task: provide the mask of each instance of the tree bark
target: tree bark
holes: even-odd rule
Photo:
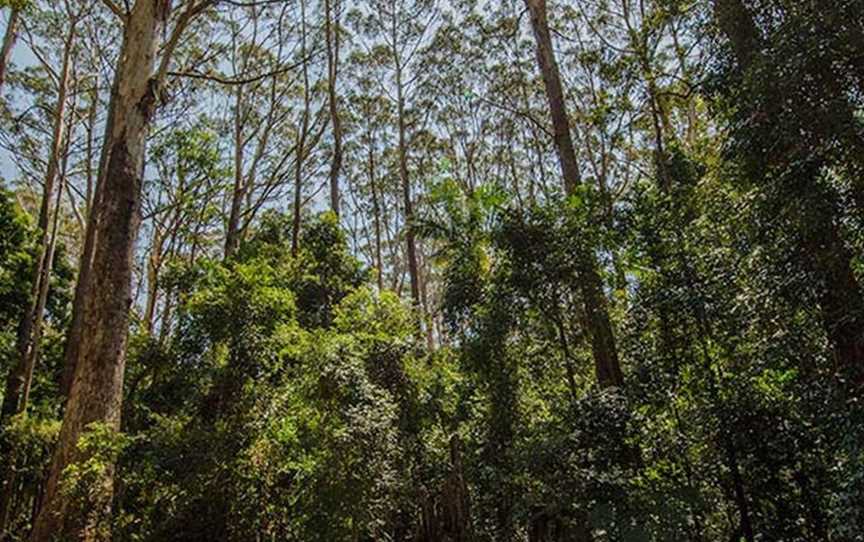
[[[754,21],[752,15],[741,0],[714,0],[714,15],[721,29],[727,36],[731,44],[737,61],[742,69],[746,70],[750,68],[757,54],[761,37],[759,30]]]
[[[31,542],[47,542],[55,537],[91,541],[111,539],[106,522],[109,513],[113,491],[113,464],[109,459],[82,502],[63,494],[61,476],[69,465],[87,460],[89,451],[77,448],[79,438],[94,423],[102,424],[113,431],[119,430],[126,345],[128,330],[134,246],[140,222],[141,189],[146,141],[153,116],[158,105],[163,69],[154,74],[157,52],[171,9],[169,2],[138,0],[128,15],[106,130],[99,193],[88,228],[92,228],[92,265],[81,290],[80,305],[75,307],[84,333],[79,332],[72,379],[57,448],[54,454],[41,507],[30,538]],[[170,55],[172,41],[180,38],[175,31],[164,55]]]
[[[300,130],[296,147],[294,194],[292,233],[292,242],[291,246],[292,256],[296,257],[299,250],[299,241],[302,217],[302,196],[303,166],[306,154],[307,141],[311,102],[308,71],[308,64],[304,59],[302,67],[302,73],[304,89],[304,107],[302,115]],[[301,0],[300,4],[301,10],[301,57],[306,57],[306,27],[305,0]]]
[[[239,246],[240,238],[239,226],[245,195],[245,187],[243,171],[243,150],[242,129],[243,99],[243,85],[237,85],[235,92],[234,131],[234,183],[228,221],[226,231],[226,237],[224,255],[226,259],[231,257]]]
[[[373,208],[373,212],[374,232],[376,276],[379,292],[384,291],[382,248],[381,217],[381,209],[376,178],[375,149],[375,140],[374,133],[370,129],[369,138],[368,163],[368,171]]]
[[[553,126],[553,137],[564,181],[564,190],[567,195],[573,194],[581,184],[581,176],[571,134],[568,114],[558,67],[554,54],[548,22],[545,0],[524,0],[531,16],[531,21],[536,43],[537,60],[543,79]],[[614,337],[598,263],[591,247],[579,248],[580,286],[585,310],[588,335],[590,339],[597,380],[601,387],[622,386],[623,380]]]
[[[95,247],[96,225],[96,210],[100,205],[104,181],[111,140],[106,133],[101,146],[98,168],[95,183],[88,178],[88,200],[87,224],[84,234],[84,240],[72,305],[72,314],[66,337],[64,352],[64,366],[60,378],[59,387],[61,395],[68,400],[77,362],[84,328],[83,319],[86,287],[89,283],[92,267]],[[110,126],[114,125],[115,108],[115,98],[118,94],[121,74],[118,69],[114,75],[105,125]],[[124,32],[122,50],[126,48],[127,37]],[[95,118],[95,104],[90,114]],[[96,99],[98,90],[94,90],[93,98]],[[91,125],[89,137],[93,134]]]
[[[336,215],[340,215],[340,200],[339,177],[342,166],[342,128],[338,105],[338,99],[336,88],[339,59],[339,0],[328,0],[324,0],[325,16],[325,37],[327,54],[328,74],[328,103],[333,135],[333,154],[330,172],[330,192],[331,208]]]
[[[63,151],[63,169],[55,196],[52,231],[49,236],[38,274],[34,279],[38,287],[32,314],[31,338],[27,341],[29,347],[24,349],[24,357],[18,360],[23,370],[16,370],[14,377],[24,377],[15,388],[16,397],[9,397],[8,407],[16,406],[16,411],[7,415],[22,413],[27,410],[35,367],[39,357],[39,350],[43,328],[44,316],[50,285],[50,280],[57,240],[60,212],[60,201],[62,196],[68,153],[68,140]],[[0,494],[0,539],[2,539],[11,519],[12,504],[16,486],[16,464],[19,456],[14,449],[7,449],[8,443],[3,442],[2,446],[6,460],[3,484]],[[62,110],[56,114],[62,115]]]
[[[147,291],[143,323],[144,329],[148,334],[152,335],[153,327],[155,323],[155,316],[159,290],[159,277],[163,261],[162,256],[162,252],[164,244],[164,233],[161,232],[158,225],[154,224],[154,231],[152,239],[150,252],[147,262]]]
[[[9,17],[2,45],[2,49],[0,49],[0,92],[1,94],[6,80],[7,68],[17,37],[18,27],[20,20],[20,8],[16,5],[10,9]]]
[[[408,268],[412,302],[415,307],[421,307],[419,276],[416,242],[414,228],[414,213],[408,166],[408,155],[406,135],[407,128],[405,119],[404,92],[402,81],[401,67],[397,67],[396,76],[398,135],[398,154],[400,182],[402,187],[405,219],[405,232],[407,251]]]
[[[18,330],[16,350],[17,356],[17,363],[8,377],[0,421],[20,411],[19,404],[24,383],[26,379],[26,362],[33,344],[33,336],[34,322],[37,317],[40,294],[42,287],[41,282],[46,267],[50,267],[51,263],[47,258],[50,239],[49,225],[54,197],[54,188],[65,138],[66,118],[65,114],[71,65],[72,60],[71,55],[75,37],[75,22],[74,19],[65,41],[65,48],[59,83],[56,106],[53,115],[52,140],[37,224],[37,228],[40,235],[35,267],[33,272],[30,301]]]
[[[63,188],[62,184],[55,190],[54,186],[62,156],[65,171],[66,147],[66,107],[72,59],[72,50],[75,38],[77,20],[73,16],[64,46],[64,52],[56,104],[53,114],[52,142],[51,146],[37,225],[40,237],[31,286],[30,299],[18,329],[16,352],[16,363],[8,375],[2,408],[0,412],[0,427],[12,416],[26,411],[42,333],[43,315],[46,306],[56,241],[60,200]],[[16,487],[15,468],[18,454],[4,437],[0,443],[3,460],[3,477],[0,489],[0,539],[6,531],[11,520],[12,505]],[[53,231],[49,232],[53,204]]]

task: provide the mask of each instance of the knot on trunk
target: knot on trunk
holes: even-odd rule
[[[154,77],[148,80],[146,91],[139,102],[138,107],[148,124],[152,119],[157,107],[167,101],[167,94],[158,80]]]

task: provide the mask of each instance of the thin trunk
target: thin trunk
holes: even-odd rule
[[[17,365],[10,373],[7,383],[2,412],[0,420],[19,411],[19,403],[21,399],[21,393],[26,377],[26,361],[33,344],[33,332],[34,322],[37,317],[40,282],[45,267],[50,265],[47,256],[50,238],[49,225],[54,197],[54,187],[60,163],[64,143],[66,123],[65,114],[72,57],[72,48],[75,37],[75,22],[74,19],[66,39],[64,55],[58,89],[57,102],[53,115],[52,141],[37,225],[40,237],[31,287],[30,302],[19,327],[17,341]]]
[[[292,255],[296,257],[299,250],[299,240],[301,225],[303,165],[306,153],[306,141],[309,127],[310,95],[308,69],[308,64],[304,59],[302,67],[302,71],[304,90],[304,107],[302,115],[300,131],[296,148],[296,152],[294,188],[294,202],[292,230],[292,243],[291,247]],[[306,58],[306,27],[305,0],[301,0],[300,4],[301,10],[301,57]]]
[[[65,133],[67,126],[65,111],[69,86],[73,47],[77,20],[73,19],[66,39],[52,132],[52,142],[38,221],[40,240],[31,286],[30,302],[19,326],[16,366],[11,370],[7,380],[3,406],[0,416],[0,423],[5,423],[10,416],[26,411],[35,366],[38,355],[45,307],[49,290],[51,269],[54,257],[62,191],[62,177],[55,196],[54,186],[62,155],[63,175],[65,174],[68,147]],[[1,445],[5,458],[5,469],[2,488],[0,488],[0,533],[4,533],[10,521],[10,509],[16,484],[15,465],[17,458],[15,451],[7,449],[8,443],[4,441]],[[48,232],[53,203],[53,231]]]
[[[338,99],[336,91],[339,57],[339,0],[330,0],[324,0],[325,14],[325,34],[328,70],[328,102],[333,134],[333,155],[330,172],[330,192],[331,208],[336,215],[340,215],[340,202],[339,177],[342,165],[342,129],[338,106]]]
[[[68,154],[64,153],[63,164],[55,202],[52,229],[40,280],[40,285],[34,321],[32,342],[26,364],[26,374],[19,411],[24,412],[28,406],[35,366],[39,358],[42,334],[44,327],[44,318],[47,301],[50,289],[50,283],[59,228],[61,213],[60,205],[67,166]]]
[[[396,78],[398,129],[398,153],[400,182],[402,186],[405,221],[405,232],[407,248],[408,269],[409,275],[412,301],[415,307],[421,307],[418,263],[414,227],[414,214],[409,175],[408,164],[406,133],[407,129],[405,119],[403,87],[401,72],[401,68],[397,67]]]
[[[428,295],[428,286],[426,270],[428,269],[426,257],[422,243],[418,245],[420,260],[420,267],[424,270],[419,275],[420,284],[421,304],[423,312],[423,324],[426,337],[427,348],[431,352],[435,350],[435,344],[434,335],[431,322],[431,313]]]
[[[243,150],[242,131],[243,125],[242,121],[243,107],[243,85],[237,85],[235,92],[234,131],[234,183],[228,222],[226,230],[226,237],[224,255],[226,259],[231,257],[239,246],[240,238],[239,226],[245,195],[245,187],[243,171]]]
[[[97,122],[99,81],[94,78],[89,107],[87,123],[86,147],[85,151],[86,155],[85,164],[86,176],[85,211],[84,216],[89,218],[93,203],[94,183],[93,159],[94,155],[94,142]],[[82,235],[86,228],[86,224],[82,224]]]
[[[159,227],[154,224],[154,231],[150,254],[147,261],[147,295],[143,320],[144,329],[148,334],[152,333],[155,320],[155,312],[158,299],[159,281],[159,274],[162,264],[162,251],[164,244],[164,237],[159,231]]]
[[[0,92],[1,94],[5,83],[8,64],[17,38],[18,27],[20,20],[20,8],[16,5],[11,8],[2,46],[0,50]]]
[[[581,182],[581,177],[570,130],[569,120],[557,63],[555,58],[548,24],[545,0],[524,0],[530,12],[537,48],[537,60],[543,79],[553,125],[553,137],[563,175],[565,192],[569,195],[575,192]],[[595,366],[597,382],[603,387],[624,385],[619,361],[602,281],[598,269],[598,263],[591,247],[583,247],[579,249],[581,291],[585,308],[586,320]]]
[[[93,231],[91,268],[82,289],[79,325],[89,333],[79,332],[72,380],[57,447],[53,458],[42,504],[30,538],[31,542],[46,542],[57,537],[88,541],[111,539],[108,522],[113,491],[113,464],[107,464],[82,500],[71,498],[61,489],[61,475],[68,466],[88,459],[88,452],[78,448],[79,437],[94,424],[101,424],[112,430],[119,430],[131,292],[134,246],[140,222],[141,189],[146,141],[152,119],[158,104],[162,73],[153,74],[161,37],[170,14],[170,3],[138,0],[127,18],[123,44],[118,63],[116,80],[105,138],[104,171],[100,171],[100,191],[89,226]]]
[[[29,401],[35,367],[39,358],[41,337],[43,329],[44,313],[46,306],[50,283],[50,274],[55,252],[60,214],[59,209],[63,180],[61,176],[60,186],[58,187],[51,235],[45,258],[46,262],[39,278],[39,291],[37,297],[36,310],[32,332],[32,345],[26,356],[24,363],[24,377],[16,414],[26,412]],[[6,450],[7,455],[3,480],[2,491],[0,495],[0,540],[10,525],[14,508],[12,504],[16,495],[17,482],[16,467],[18,456],[16,449]]]
[[[578,392],[575,375],[574,356],[570,348],[565,327],[560,314],[560,307],[556,306],[553,314],[552,319],[557,331],[560,344],[563,352],[568,386],[572,400],[574,405],[578,398]]]
[[[739,515],[740,523],[739,527],[741,534],[746,542],[753,542],[755,540],[750,516],[748,500],[746,494],[744,483],[734,446],[730,444],[726,447],[727,462],[731,472],[733,486],[736,505],[739,511]]]
[[[373,208],[373,215],[375,238],[375,253],[376,275],[379,292],[384,290],[382,250],[381,223],[381,212],[376,178],[375,150],[375,144],[374,135],[370,134],[370,138],[368,156],[368,170]]]

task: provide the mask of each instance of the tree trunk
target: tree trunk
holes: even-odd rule
[[[134,247],[140,221],[141,188],[146,141],[159,98],[160,76],[153,73],[161,36],[170,13],[170,3],[138,0],[128,16],[121,50],[105,139],[104,171],[100,171],[100,191],[89,227],[93,229],[92,266],[86,281],[81,287],[80,323],[88,332],[79,334],[74,371],[58,443],[53,459],[42,504],[30,538],[32,542],[46,542],[57,537],[88,541],[111,539],[107,524],[113,491],[113,465],[110,458],[83,500],[73,499],[61,491],[61,475],[68,466],[86,460],[89,452],[78,448],[78,439],[93,424],[101,424],[114,431],[119,430],[125,355],[128,330]]]
[[[97,173],[95,183],[88,184],[89,207],[87,214],[87,225],[84,235],[84,240],[72,305],[72,313],[64,348],[64,366],[60,378],[59,387],[61,395],[68,399],[78,359],[82,336],[84,329],[83,319],[86,288],[90,280],[95,247],[96,225],[96,209],[100,206],[105,175],[111,140],[107,133],[102,142]],[[115,97],[119,92],[121,72],[116,70],[112,84],[105,126],[113,126],[116,106]],[[125,32],[121,49],[125,49],[127,39]],[[95,121],[95,104],[91,113]],[[98,90],[95,90],[93,96],[95,101]],[[88,177],[88,183],[92,182]]]
[[[27,358],[25,379],[19,411],[24,413],[29,403],[29,399],[35,367],[39,359],[45,312],[50,288],[51,273],[53,269],[61,214],[61,201],[64,188],[67,178],[70,137],[64,137],[64,146],[61,152],[62,158],[62,165],[59,172],[59,182],[56,192],[53,215],[53,222],[39,282],[39,291],[34,318],[31,345]],[[74,117],[70,116],[66,130],[66,134],[71,134],[74,128]],[[73,99],[72,109],[75,110],[75,100]]]
[[[230,258],[239,247],[240,237],[239,229],[245,194],[245,187],[243,171],[242,115],[243,111],[243,85],[237,85],[235,92],[234,131],[234,183],[228,221],[226,229],[226,237],[224,255],[226,259]]]
[[[727,462],[731,472],[735,501],[739,512],[740,530],[741,534],[746,542],[754,542],[754,535],[744,483],[734,446],[730,442],[726,447]]]
[[[95,183],[94,179],[93,160],[95,154],[94,149],[94,142],[96,130],[99,101],[99,82],[98,78],[94,77],[92,83],[90,101],[88,112],[86,127],[85,162],[85,171],[86,181],[84,199],[85,197],[85,205],[84,216],[89,218],[92,207]],[[86,232],[86,222],[81,224],[82,234]]]
[[[37,317],[42,278],[46,267],[50,267],[51,263],[47,258],[50,239],[49,225],[54,197],[54,187],[61,158],[65,136],[66,120],[65,110],[67,100],[72,49],[75,37],[75,21],[73,21],[66,39],[65,48],[58,89],[57,104],[53,113],[52,143],[47,168],[37,225],[40,236],[36,261],[31,284],[31,294],[28,306],[19,326],[16,346],[17,364],[10,372],[7,382],[0,423],[9,416],[20,411],[19,404],[26,376],[26,363],[33,344],[33,334],[34,322]]]
[[[29,401],[35,367],[39,357],[39,350],[43,327],[44,316],[50,285],[50,280],[57,240],[60,212],[60,202],[62,195],[68,152],[68,143],[64,151],[64,164],[59,186],[56,191],[52,229],[39,274],[34,280],[39,284],[33,315],[32,334],[29,347],[23,359],[18,361],[23,365],[23,382],[17,390],[19,397],[10,397],[9,406],[16,405],[16,414],[25,412]],[[5,449],[8,443],[4,442],[3,446],[6,457],[6,462],[2,490],[0,494],[0,540],[11,522],[12,503],[16,487],[16,465],[19,457],[14,449]]]
[[[77,20],[73,18],[66,40],[54,116],[51,147],[38,220],[40,239],[32,281],[30,299],[18,329],[16,352],[16,365],[11,369],[7,379],[3,405],[0,411],[0,426],[12,416],[26,410],[42,332],[43,314],[45,309],[50,283],[50,277],[56,241],[60,199],[62,195],[62,181],[55,194],[54,186],[62,153],[64,166],[68,148],[65,144],[66,117],[65,113],[74,40]],[[11,520],[11,509],[16,487],[15,467],[17,460],[16,452],[4,437],[0,443],[3,460],[3,478],[0,490],[0,538],[5,532]],[[49,232],[49,223],[52,210],[52,199],[54,210],[53,232]]]
[[[342,165],[342,129],[338,106],[338,99],[336,89],[336,85],[338,73],[339,53],[339,0],[330,0],[324,0],[325,18],[325,37],[327,54],[328,76],[328,102],[333,134],[333,154],[330,172],[330,192],[331,208],[336,215],[340,215],[340,201],[339,178]]]
[[[149,256],[147,260],[147,293],[143,321],[143,325],[146,332],[151,335],[155,321],[156,306],[158,301],[159,281],[159,276],[162,265],[162,252],[164,240],[164,236],[159,230],[159,226],[154,224],[154,233]]]
[[[564,190],[567,195],[573,194],[581,183],[581,176],[573,144],[565,100],[548,24],[545,0],[524,0],[531,14],[531,21],[537,47],[537,60],[543,79],[553,126],[553,137],[564,181]],[[585,308],[586,320],[595,366],[597,382],[603,387],[623,385],[623,379],[601,277],[598,270],[598,262],[590,246],[579,249],[581,291]]]
[[[292,243],[291,248],[292,256],[297,256],[299,249],[299,239],[301,226],[303,165],[306,153],[306,141],[309,128],[310,104],[311,100],[310,95],[308,71],[308,64],[304,59],[302,67],[302,71],[304,90],[304,109],[302,115],[300,131],[296,148],[294,196],[294,207],[292,229]],[[301,0],[300,4],[301,10],[301,57],[306,57],[306,27],[305,0]]]
[[[8,64],[17,38],[18,26],[20,19],[20,8],[14,5],[10,10],[8,22],[3,41],[2,48],[0,51],[0,92],[1,94],[5,83]]]
[[[376,180],[375,147],[374,133],[370,133],[369,138],[368,168],[371,196],[372,196],[375,243],[375,255],[376,275],[379,292],[384,291],[382,249],[381,216],[381,211],[377,184]]]
[[[415,307],[421,307],[419,276],[416,243],[414,229],[414,214],[409,175],[407,149],[403,86],[401,78],[401,68],[397,67],[396,77],[398,130],[398,149],[399,173],[403,194],[403,200],[405,219],[405,232],[407,248],[408,270],[409,274],[412,302]]]
[[[749,69],[758,51],[759,43],[761,41],[760,34],[751,14],[741,0],[714,0],[714,15],[719,25],[728,38],[741,68],[745,70]]]

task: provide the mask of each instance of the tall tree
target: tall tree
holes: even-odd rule
[[[339,64],[340,42],[340,0],[324,0],[325,38],[327,58],[328,77],[327,81],[328,93],[328,103],[333,141],[333,152],[330,173],[330,200],[331,208],[338,216],[340,212],[340,196],[339,179],[342,167],[343,155],[342,146],[343,132],[337,90],[337,83]]]
[[[296,136],[294,170],[294,188],[291,253],[297,256],[300,246],[302,215],[305,204],[304,182],[308,173],[307,169],[308,161],[320,140],[326,126],[323,122],[318,130],[316,126],[322,118],[321,111],[313,113],[314,93],[313,84],[310,75],[310,67],[307,59],[310,49],[308,30],[307,7],[306,0],[300,0],[300,42],[302,98],[299,126]]]
[[[39,234],[39,240],[33,273],[30,305],[20,323],[16,343],[17,363],[8,376],[4,396],[1,421],[21,410],[21,395],[25,382],[29,379],[27,366],[31,351],[34,347],[34,337],[38,326],[37,322],[41,317],[38,308],[40,301],[47,293],[51,262],[48,258],[49,254],[48,248],[51,241],[50,224],[52,214],[58,212],[54,206],[55,194],[55,184],[63,157],[64,144],[66,140],[67,117],[66,113],[76,34],[80,13],[69,12],[69,29],[64,41],[64,50],[60,71],[57,75],[57,101],[52,113],[52,133],[49,153],[37,223]],[[47,280],[42,281],[44,274]]]
[[[369,60],[382,66],[390,76],[386,82],[379,78],[384,92],[395,105],[397,137],[396,151],[405,225],[404,230],[407,266],[410,284],[411,298],[416,307],[422,307],[420,272],[415,227],[415,199],[409,164],[411,157],[411,125],[409,102],[414,96],[421,73],[417,65],[419,50],[426,44],[439,16],[437,6],[433,0],[369,0],[367,8],[375,15],[365,17],[360,26],[372,43],[366,46],[372,53]]]
[[[573,195],[582,181],[571,133],[570,123],[559,70],[552,43],[545,0],[524,0],[531,16],[531,23],[536,43],[537,62],[544,82],[553,128],[553,137],[563,178],[565,194]],[[620,386],[624,384],[602,281],[598,268],[599,265],[591,247],[580,250],[582,292],[587,326],[594,360],[597,381],[602,386]]]
[[[70,330],[69,339],[79,341],[74,358],[69,360],[74,368],[58,444],[53,459],[42,503],[31,537],[32,542],[46,542],[58,536],[86,540],[109,539],[104,521],[110,509],[113,490],[113,463],[109,460],[98,476],[93,492],[85,502],[75,502],[64,495],[61,487],[62,475],[68,466],[86,459],[89,452],[78,446],[82,434],[99,424],[115,431],[119,429],[131,293],[131,284],[134,248],[140,222],[141,191],[146,142],[153,117],[163,97],[164,85],[173,53],[188,25],[217,0],[190,2],[180,14],[161,52],[161,60],[157,66],[161,42],[172,13],[171,3],[137,0],[128,13],[109,0],[104,1],[126,26],[119,56],[104,143],[95,204],[88,227],[92,254],[85,253],[79,278],[81,295],[76,297],[74,324],[81,328]]]
[[[63,42],[63,51],[60,71],[56,75],[57,90],[56,103],[51,113],[52,125],[50,148],[37,224],[39,236],[31,281],[30,300],[19,325],[16,341],[16,360],[7,377],[0,419],[0,427],[5,426],[12,416],[26,411],[43,331],[43,319],[48,296],[57,237],[57,224],[61,212],[60,201],[63,191],[63,178],[68,157],[68,145],[70,117],[67,113],[78,23],[82,14],[80,5],[74,8],[66,1],[66,11],[68,30]],[[0,490],[0,533],[4,533],[8,524],[15,483],[15,466],[17,455],[14,449],[9,449],[5,439],[0,444],[4,456],[2,486]],[[55,183],[61,174],[59,186]]]
[[[2,46],[0,49],[0,91],[1,93],[6,80],[7,69],[18,34],[18,27],[20,23],[22,4],[22,0],[12,0],[9,4],[9,15],[6,28],[3,39]]]
[[[297,158],[296,147],[284,133],[292,125],[293,97],[296,90],[296,77],[292,72],[297,66],[309,63],[311,59],[303,55],[294,63],[285,58],[292,44],[287,37],[296,30],[287,14],[291,4],[286,3],[272,8],[253,5],[240,13],[240,20],[229,20],[232,75],[221,77],[207,77],[226,88],[233,102],[231,114],[234,176],[225,229],[225,256],[229,257],[235,253],[258,211],[270,201],[289,177],[291,160]]]

